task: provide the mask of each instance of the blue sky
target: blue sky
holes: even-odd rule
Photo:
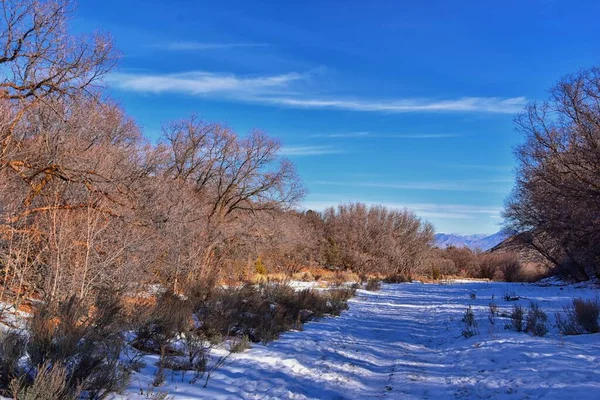
[[[434,224],[439,232],[490,233],[499,230],[500,212],[514,182],[513,148],[521,139],[512,126],[514,115],[529,101],[547,98],[547,89],[562,75],[599,63],[600,47],[598,21],[600,3],[593,1],[311,1],[295,2],[159,0],[81,0],[72,24],[77,32],[110,31],[123,57],[107,81],[111,95],[134,117],[149,138],[157,138],[162,123],[196,113],[207,120],[225,122],[241,135],[256,127],[282,140],[284,154],[294,162],[309,192],[303,207],[318,209],[341,202],[359,201],[411,208]]]

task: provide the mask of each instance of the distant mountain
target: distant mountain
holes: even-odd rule
[[[501,231],[491,235],[482,234],[472,235],[464,235],[440,233],[436,234],[434,238],[435,244],[437,247],[444,248],[451,246],[458,247],[466,247],[474,250],[479,249],[485,251],[490,249],[507,239],[510,235],[502,231]]]

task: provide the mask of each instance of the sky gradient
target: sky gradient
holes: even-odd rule
[[[76,32],[109,31],[122,55],[118,68],[105,80],[111,94],[133,117],[151,140],[157,138],[164,122],[197,114],[206,120],[224,122],[242,135],[256,127],[281,140],[284,152],[296,165],[308,192],[303,208],[319,209],[342,202],[355,201],[411,208],[442,232],[465,233],[494,233],[502,223],[500,212],[514,182],[513,148],[521,140],[513,125],[514,116],[529,102],[546,98],[551,85],[566,74],[599,63],[598,2],[536,1],[397,1],[211,2],[184,0],[106,0],[102,2],[81,0],[71,23]]]

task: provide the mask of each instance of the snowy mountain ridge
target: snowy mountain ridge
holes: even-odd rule
[[[479,249],[485,251],[490,249],[507,239],[511,235],[503,231],[498,232],[490,235],[485,234],[463,235],[448,233],[438,233],[434,235],[435,246],[442,248],[446,248],[451,246],[458,247],[466,247],[474,250]]]

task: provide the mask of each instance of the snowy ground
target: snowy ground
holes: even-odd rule
[[[554,314],[575,297],[593,298],[599,293],[599,289],[518,284],[461,282],[449,284],[413,284],[384,285],[380,292],[358,291],[358,296],[350,301],[350,309],[337,318],[329,318],[307,324],[304,331],[286,333],[278,340],[266,346],[258,345],[243,353],[232,355],[227,364],[214,374],[206,389],[200,382],[192,385],[181,381],[181,375],[167,375],[166,385],[153,390],[168,393],[173,399],[366,399],[370,398],[387,399],[600,399],[600,334],[561,337],[554,325]],[[492,327],[488,320],[488,306],[493,296],[501,311],[509,311],[515,303],[526,306],[533,300],[549,315],[550,333],[541,338],[505,330],[506,318],[498,318]],[[134,375],[125,398],[144,399],[153,377],[155,357],[147,356],[147,368]],[[479,334],[466,340],[461,334],[463,314],[468,305],[472,306],[478,320]],[[502,298],[505,292],[513,292],[525,298],[515,302],[507,302]]]

